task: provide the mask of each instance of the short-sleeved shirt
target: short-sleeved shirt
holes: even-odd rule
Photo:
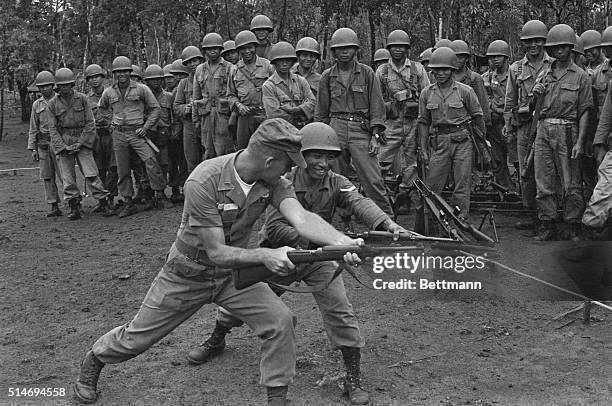
[[[282,118],[293,123],[293,116],[281,109],[281,106],[298,107],[302,110],[304,118],[310,120],[314,116],[315,98],[311,91],[308,83],[303,77],[290,73],[287,80],[282,79],[276,72],[262,85],[262,99],[267,118]]]
[[[451,86],[451,91],[448,95],[444,96],[437,83],[430,85],[421,92],[419,103],[419,116],[417,120],[418,124],[429,126],[433,124],[434,126],[445,125],[459,125],[464,123],[474,117],[484,115],[475,93],[471,87],[454,80]]]
[[[390,217],[380,209],[376,203],[360,194],[357,189],[347,178],[330,170],[319,182],[309,185],[306,181],[305,169],[295,167],[286,177],[293,183],[298,200],[306,210],[317,214],[326,221],[331,223],[337,209],[341,208],[354,215],[372,230]],[[277,209],[271,207],[267,210],[265,224],[260,235],[260,241],[265,241],[264,245],[272,247],[295,246],[299,245],[304,248],[311,247],[310,241],[300,240],[298,232],[286,221]]]
[[[235,176],[235,159],[242,152],[240,151],[204,161],[195,168],[186,181],[184,187],[185,199],[181,224],[177,233],[177,237],[190,246],[203,250],[205,246],[198,235],[197,228],[201,227],[216,228],[223,228],[226,244],[235,247],[246,248],[253,225],[260,216],[270,204],[277,208],[284,199],[297,197],[289,180],[282,178],[274,185],[270,185],[258,180],[246,197]]]
[[[227,86],[227,96],[232,109],[239,102],[249,107],[263,107],[262,102],[262,87],[264,83],[274,72],[274,68],[267,59],[257,56],[251,72],[245,63],[241,60],[235,65],[231,66],[229,78]]]
[[[581,69],[572,61],[560,78],[556,78],[553,73],[554,61],[550,69],[541,73],[540,81],[546,85],[546,89],[540,112],[540,118],[557,118],[571,120],[579,120],[583,113],[587,110],[593,107],[593,100],[591,83],[589,75],[582,69]]]
[[[597,119],[601,116],[602,109],[608,92],[609,83],[612,78],[612,70],[610,66],[610,61],[606,57],[605,61],[594,69],[591,75],[593,91],[594,100],[597,110]]]
[[[154,127],[160,115],[160,107],[157,100],[149,88],[145,85],[131,81],[123,96],[117,84],[105,89],[98,104],[100,108],[109,109],[112,113],[112,124],[117,125],[142,125],[144,130],[148,130]]]
[[[108,109],[104,109],[100,108],[98,104],[104,90],[102,87],[102,92],[98,93],[95,92],[94,89],[90,89],[87,95],[95,120],[96,128],[106,128],[110,126],[111,121],[112,117],[112,113]]]
[[[373,71],[369,66],[355,61],[353,70],[349,73],[347,83],[343,83],[337,63],[323,72],[317,95],[317,104],[315,114],[315,120],[329,124],[333,113],[358,113],[370,121],[370,128],[376,125],[384,127],[385,115],[385,107],[380,84]]]
[[[44,147],[49,145],[50,138],[49,133],[49,125],[48,123],[49,117],[46,113],[48,108],[48,100],[41,96],[41,97],[34,101],[31,111],[30,124],[29,128],[27,149],[34,150],[38,147]]]
[[[199,118],[209,114],[212,108],[223,114],[229,114],[229,103],[226,95],[228,78],[232,64],[221,58],[217,65],[212,66],[207,62],[199,65],[196,69],[194,77],[192,98],[194,102],[193,116],[196,123]]]
[[[490,70],[482,75],[489,102],[489,106],[491,111],[498,114],[503,114],[505,103],[505,97],[508,75],[508,71],[501,74],[494,70]]]
[[[60,153],[68,146],[78,142],[84,147],[92,149],[96,138],[95,124],[93,114],[87,96],[84,94],[73,90],[73,94],[67,100],[58,95],[48,102],[49,128],[49,132],[53,148],[56,154]]]
[[[302,74],[299,69],[299,64],[297,63],[291,68],[291,72],[297,75],[304,77],[308,83],[314,96],[316,97],[318,91],[319,83],[321,79],[321,75],[313,69],[306,73],[307,74]]]

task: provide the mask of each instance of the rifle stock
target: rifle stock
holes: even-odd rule
[[[530,148],[528,153],[524,160],[523,164],[523,168],[520,175],[523,180],[529,179],[530,175],[534,169],[535,141],[537,133],[537,126],[540,118],[540,114],[542,106],[544,99],[544,95],[541,95],[536,98],[536,102],[531,123],[530,124],[529,132]]]

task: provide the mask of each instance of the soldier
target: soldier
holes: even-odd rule
[[[390,215],[393,213],[386,192],[377,156],[380,150],[385,119],[384,102],[379,82],[371,68],[355,60],[359,45],[357,34],[349,28],[340,28],[333,33],[331,40],[331,50],[337,60],[336,64],[324,71],[319,86],[315,116],[315,120],[331,125],[338,134],[343,151],[336,165],[342,175],[348,173],[351,157],[366,196],[374,200],[383,211]]]
[[[55,79],[52,73],[47,71],[41,71],[36,77],[35,84],[42,96],[33,102],[31,113],[27,149],[32,151],[32,159],[36,162],[40,162],[40,177],[44,182],[46,200],[51,206],[51,210],[47,213],[47,217],[52,217],[61,216],[62,212],[59,207],[60,200],[56,178],[56,174],[61,188],[61,175],[56,155],[50,143],[49,122],[48,124],[49,117],[47,116],[48,104],[55,95],[54,89],[55,83]]]
[[[515,62],[510,66],[506,91],[504,113],[505,126],[504,130],[506,139],[511,139],[516,135],[517,143],[517,150],[520,172],[522,175],[524,171],[525,158],[528,156],[532,141],[530,131],[533,112],[530,103],[532,99],[532,89],[539,74],[543,71],[548,69],[553,59],[546,54],[544,47],[548,31],[544,23],[538,20],[530,20],[522,26],[520,38],[525,49],[525,56],[520,60]],[[534,174],[529,172],[527,180],[520,178],[523,207],[529,210],[536,210],[536,188]],[[515,228],[522,230],[536,229],[540,223],[536,215],[516,223]]]
[[[113,149],[112,138],[110,134],[110,127],[111,113],[107,110],[98,108],[98,102],[105,88],[103,84],[103,80],[106,76],[106,72],[97,64],[90,64],[85,71],[85,78],[89,87],[89,91],[87,95],[94,116],[97,135],[93,150],[94,157],[100,178],[105,188],[109,193],[108,199],[109,207],[113,208],[113,199],[118,195],[117,184],[118,180],[116,160]],[[91,212],[100,212],[103,208],[97,205]]]
[[[315,98],[306,79],[289,71],[297,59],[295,51],[292,45],[286,42],[278,42],[272,46],[270,53],[270,62],[275,66],[275,71],[269,79],[262,85],[262,99],[267,118],[274,118],[279,117],[288,121],[299,129],[312,120],[314,114]]]
[[[182,202],[184,198],[180,191],[180,189],[187,177],[187,164],[184,151],[183,140],[183,130],[182,121],[176,117],[173,109],[170,139],[168,152],[169,160],[169,185],[172,189],[172,193],[169,200],[173,203],[178,203]],[[170,66],[169,71],[173,78],[166,78],[167,89],[171,94],[172,105],[174,106],[174,101],[176,97],[177,86],[181,79],[188,78],[189,74],[187,69],[182,63],[182,59],[176,59]]]
[[[348,179],[330,170],[331,164],[342,151],[335,131],[329,126],[323,123],[309,123],[302,130],[302,153],[307,165],[306,169],[294,168],[288,176],[296,191],[298,201],[310,211],[319,215],[326,221],[331,222],[337,207],[350,211],[371,229],[379,228],[397,234],[405,230],[393,221],[371,200],[362,196]],[[347,373],[344,384],[351,405],[369,404],[369,394],[361,388],[360,377],[360,350],[364,345],[355,316],[346,294],[342,277],[332,278],[338,267],[336,262],[326,261],[303,266],[295,273],[285,278],[274,278],[274,282],[287,285],[302,280],[309,285],[319,285],[328,281],[332,281],[327,288],[313,295],[318,304],[327,334],[333,348],[342,350]],[[289,225],[277,210],[271,209],[267,211],[265,223],[262,229],[260,246],[272,248],[286,246],[316,249],[318,245],[300,238],[296,229]],[[190,351],[187,358],[191,364],[199,365],[222,353],[226,345],[225,336],[230,333],[231,328],[240,326],[244,323],[223,308],[219,308],[215,329],[209,338],[197,348]],[[286,291],[273,287],[279,296]]]
[[[485,130],[482,110],[474,90],[470,87],[453,79],[453,73],[458,65],[456,53],[448,47],[440,47],[433,52],[430,62],[436,81],[421,92],[419,102],[419,116],[417,122],[419,126],[419,139],[424,161],[430,163],[425,181],[434,192],[440,193],[444,187],[452,169],[454,182],[453,199],[466,218],[469,214],[471,182],[471,175],[473,163],[473,148],[467,123],[471,120],[475,128],[483,135]],[[430,126],[434,128],[430,137]]]
[[[163,85],[163,89],[171,93],[174,88],[175,88],[177,83],[175,83],[174,76],[171,72],[172,64],[166,64],[163,68],[164,76]]]
[[[312,93],[316,97],[321,76],[315,69],[315,65],[317,61],[321,56],[319,44],[314,38],[308,37],[304,37],[298,41],[295,48],[298,61],[299,62],[292,67],[291,72],[305,78],[310,86]]]
[[[252,31],[256,37],[257,41],[256,50],[257,56],[264,58],[269,59],[269,53],[273,44],[271,42],[269,38],[270,35],[274,30],[272,22],[268,16],[264,15],[257,15],[252,18],[250,25],[250,31]]]
[[[411,187],[413,181],[417,175],[417,125],[416,121],[419,111],[418,103],[420,94],[423,89],[430,85],[427,73],[421,64],[408,58],[410,43],[408,34],[401,30],[393,30],[387,37],[387,48],[390,54],[391,60],[381,65],[376,72],[376,76],[380,80],[386,111],[385,131],[387,143],[381,147],[379,158],[380,163],[389,163],[398,162],[392,172],[402,176],[402,183],[400,187],[405,190]],[[418,205],[419,200],[415,193],[412,197],[414,204]]]
[[[432,54],[433,52],[433,48],[426,48],[419,56],[419,61],[423,66],[428,73],[432,71],[431,70],[428,65]]]
[[[503,137],[505,96],[507,84],[510,54],[510,47],[504,40],[496,40],[491,43],[488,48],[486,54],[493,69],[486,72],[482,76],[488,96],[488,102],[491,114],[491,130],[488,137],[491,144],[492,159],[497,162],[493,167],[494,180],[514,193],[514,185],[510,177],[508,166],[508,160],[514,163],[518,163],[518,159],[516,153],[516,139],[511,139],[507,140]]]
[[[162,85],[164,78],[164,71],[159,65],[153,64],[146,68],[143,76],[145,84],[148,86],[160,105],[160,114],[157,123],[152,127],[148,129],[147,134],[153,143],[158,147],[159,151],[156,157],[160,165],[165,179],[167,179],[168,171],[168,148],[170,140],[172,113],[172,94],[163,90]]]
[[[535,143],[534,163],[537,192],[536,198],[539,218],[541,222],[539,232],[535,239],[539,241],[548,241],[556,238],[555,223],[557,218],[556,185],[556,175],[561,180],[564,208],[564,220],[570,225],[570,239],[579,240],[582,235],[580,224],[584,209],[584,202],[581,194],[580,157],[584,151],[584,145],[588,129],[589,111],[593,106],[592,90],[588,74],[576,66],[570,56],[575,43],[575,34],[572,28],[564,24],[557,24],[548,33],[546,46],[555,60],[550,67],[539,76],[533,90],[535,96],[543,98]]]
[[[153,150],[146,142],[144,138],[148,130],[154,128],[159,118],[160,112],[160,107],[155,97],[147,86],[129,80],[132,69],[131,61],[126,56],[117,56],[112,63],[112,71],[116,81],[114,85],[105,89],[99,102],[99,107],[112,110],[111,128],[119,178],[118,185],[119,192],[124,198],[126,202],[118,217],[124,217],[137,213],[137,209],[132,199],[133,189],[130,173],[130,150],[134,151],[145,165],[147,177],[154,192],[153,204],[160,208],[164,208],[166,199],[164,192],[166,185],[166,180]]]
[[[572,50],[572,55],[574,63],[590,75],[593,73],[589,73],[588,69],[586,65],[586,61],[584,49],[584,44],[581,38],[576,34],[576,41],[573,49]]]
[[[239,58],[239,54],[235,47],[235,42],[232,40],[228,40],[223,43],[223,50],[221,53],[221,57],[230,63],[234,65],[238,62]]]
[[[234,143],[228,129],[228,123],[230,111],[229,104],[226,94],[227,85],[231,64],[220,57],[223,47],[222,37],[216,33],[209,33],[203,38],[202,45],[207,61],[197,67],[193,87],[193,111],[192,115],[195,127],[200,130],[202,144],[205,150],[205,159],[227,154],[234,151]]]
[[[437,41],[432,49],[432,53],[437,49],[442,47],[446,47],[450,48],[452,43],[449,39],[443,38]]]
[[[601,47],[605,54],[607,58],[608,58],[612,57],[612,26],[608,26],[602,33],[602,38]]]
[[[196,67],[202,63],[204,59],[199,48],[195,46],[187,46],[182,53],[182,64],[189,70],[189,76],[181,80],[177,87],[176,96],[174,102],[174,112],[177,119],[182,121],[183,131],[183,145],[187,166],[188,174],[203,160],[203,147],[201,141],[201,135],[196,129],[193,122],[192,117],[193,108],[192,104],[194,76]]]
[[[64,190],[64,199],[68,200],[71,212],[67,217],[71,220],[81,219],[81,214],[79,209],[81,196],[77,183],[74,163],[78,163],[79,167],[94,198],[99,200],[100,212],[107,217],[114,214],[107,202],[108,192],[104,188],[99,177],[92,150],[96,136],[94,119],[87,96],[74,90],[75,79],[72,71],[67,68],[59,68],[55,74],[55,83],[59,90],[59,94],[48,102],[48,118],[49,132],[53,150],[58,157],[58,162]]]
[[[140,66],[132,64],[132,71],[130,75],[130,79],[135,82],[140,83],[142,83],[143,76],[142,75],[142,70]]]
[[[256,54],[256,45],[258,41],[252,31],[242,31],[236,35],[235,41],[236,49],[240,52],[241,59],[237,64],[231,67],[227,90],[227,94],[231,109],[238,113],[236,129],[236,141],[238,150],[245,148],[251,135],[265,118],[262,100],[262,84],[274,73],[274,69],[268,60]]]
[[[373,58],[373,64],[372,66],[374,71],[376,72],[379,66],[383,64],[388,62],[391,57],[389,52],[388,50],[384,48],[380,48],[375,51]]]
[[[162,269],[156,277],[133,320],[117,327],[98,339],[83,360],[78,380],[74,388],[75,394],[81,402],[92,403],[97,399],[97,384],[103,365],[123,362],[144,352],[197,312],[205,303],[214,303],[223,307],[250,326],[261,339],[261,384],[266,386],[269,406],[288,405],[287,390],[295,375],[295,317],[278,296],[264,283],[257,283],[240,291],[235,288],[228,268],[262,265],[272,272],[285,277],[295,267],[287,257],[288,247],[246,249],[255,222],[270,204],[279,209],[282,216],[296,229],[299,236],[319,245],[363,245],[363,240],[349,238],[336,230],[319,216],[304,209],[299,202],[290,181],[280,177],[291,168],[292,161],[301,167],[307,167],[300,152],[300,135],[297,129],[280,118],[265,121],[250,140],[247,149],[205,161],[196,168],[185,183],[185,201],[182,223]],[[350,265],[360,263],[359,257],[347,252],[343,259]]]
[[[601,50],[602,35],[598,31],[592,30],[587,30],[581,34],[580,39],[582,40],[584,53],[587,63],[587,71],[591,76],[606,60],[605,56]]]

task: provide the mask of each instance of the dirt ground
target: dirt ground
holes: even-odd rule
[[[612,405],[612,312],[593,306],[590,324],[584,325],[577,313],[553,321],[554,317],[579,305],[541,285],[497,267],[488,270],[484,292],[459,297],[411,290],[366,290],[350,278],[345,278],[348,294],[358,316],[362,333],[366,340],[362,364],[365,386],[371,391],[372,405]],[[81,358],[99,336],[114,327],[130,320],[163,262],[180,222],[181,208],[144,212],[124,219],[106,218],[89,213],[95,202],[90,198],[84,199],[84,219],[72,222],[64,218],[47,219],[42,184],[35,170],[0,172],[0,259],[3,264],[0,285],[0,405],[73,405],[72,385],[77,377]],[[208,305],[146,353],[123,364],[106,366],[101,376],[99,405],[264,405],[264,389],[258,386],[259,341],[246,327],[233,330],[225,354],[200,367],[189,366],[184,358],[189,349],[203,340],[213,328],[215,307]],[[296,380],[289,390],[294,405],[346,405],[339,384],[343,369],[340,353],[330,349],[315,303],[310,295],[286,294],[283,298],[298,317],[297,336],[298,363]],[[563,246],[555,243],[536,244],[512,228],[517,217],[496,215],[500,236],[500,262],[547,280],[556,280],[576,290],[570,274],[555,260]],[[32,167],[23,126],[10,121],[4,141],[0,142],[0,169]],[[9,388],[65,388],[64,397],[9,397]],[[406,217],[400,217],[399,223],[409,225]]]

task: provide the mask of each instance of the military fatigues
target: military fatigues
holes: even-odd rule
[[[241,59],[236,65],[231,66],[227,89],[227,94],[231,109],[237,109],[236,104],[239,102],[252,109],[250,114],[246,116],[239,115],[237,120],[236,141],[238,149],[242,149],[246,147],[251,136],[257,128],[266,118],[262,100],[262,85],[274,72],[274,68],[267,59],[261,57],[257,57],[253,65],[253,69],[251,72]]]
[[[578,139],[578,122],[583,114],[594,106],[590,79],[587,73],[572,62],[560,78],[554,76],[552,69],[556,63],[552,62],[550,69],[543,72],[538,80],[546,86],[537,129],[535,144],[534,163],[537,193],[536,197],[539,220],[555,220],[557,216],[557,204],[555,196],[556,175],[560,178],[563,192],[564,206],[564,218],[566,222],[574,224],[579,223],[582,217],[584,209],[584,203],[582,193],[582,181],[580,173],[580,159],[571,159],[571,152]]]
[[[81,199],[75,171],[75,163],[77,163],[86,180],[86,184],[95,199],[105,199],[108,195],[98,175],[98,171],[92,152],[96,137],[94,118],[87,96],[74,90],[67,101],[58,95],[48,102],[49,130],[53,150],[57,154],[64,191],[64,200]],[[66,150],[66,147],[78,142],[82,144],[79,150],[73,153]]]
[[[117,185],[118,181],[117,166],[113,148],[112,137],[110,133],[110,126],[112,115],[110,111],[98,107],[99,100],[103,92],[97,93],[91,88],[87,95],[94,116],[97,135],[93,150],[94,159],[98,168],[99,176],[105,188],[109,192],[109,196],[118,196]]]
[[[275,72],[262,86],[262,99],[263,105],[267,118],[283,118],[299,129],[312,120],[314,113],[315,104],[316,100],[310,89],[308,82],[303,77],[290,73],[286,81]],[[282,107],[298,107],[302,110],[296,114],[290,114],[280,108]]]
[[[474,91],[477,97],[479,103],[483,112],[483,116],[484,122],[487,127],[491,127],[491,113],[489,107],[488,98],[483,79],[480,75],[473,71],[468,68],[463,76],[458,81],[456,73],[455,75],[455,80],[459,82],[467,85],[471,87]]]
[[[228,124],[230,111],[229,104],[226,94],[228,78],[232,64],[220,58],[218,64],[212,67],[207,61],[196,68],[193,92],[193,102],[194,106],[192,115],[194,123],[201,128],[201,142],[205,149],[205,158],[207,159],[227,154],[234,151],[234,141],[229,133]]]
[[[168,160],[169,164],[168,171],[169,178],[168,185],[173,188],[173,193],[177,191],[177,188],[183,185],[188,175],[187,172],[187,165],[183,148],[182,121],[181,119],[177,118],[172,110],[172,115],[170,137],[168,148]],[[171,93],[171,103],[173,107],[176,94],[177,88],[175,87]]]
[[[522,173],[526,157],[528,156],[532,140],[529,132],[533,116],[529,106],[532,99],[532,90],[536,82],[536,79],[542,71],[547,70],[554,59],[545,53],[540,65],[533,65],[526,57],[510,65],[506,91],[504,113],[504,119],[508,128],[516,127],[517,147],[517,155],[521,174]],[[535,177],[531,173],[527,180],[521,178],[521,190],[523,206],[530,209],[536,209],[536,192]]]
[[[491,114],[491,130],[488,136],[491,146],[492,159],[496,162],[493,172],[495,181],[508,189],[513,190],[514,186],[511,180],[508,165],[508,160],[515,163],[518,159],[516,149],[516,140],[514,139],[507,143],[503,136],[503,129],[505,124],[503,115],[505,103],[505,97],[508,75],[508,70],[502,74],[498,74],[495,70],[490,70],[482,75],[484,85],[488,95],[489,106]]]
[[[291,69],[291,73],[304,77],[308,83],[313,94],[316,98],[318,90],[319,84],[321,79],[321,75],[313,69],[305,75],[301,74],[299,68],[299,64],[296,63]]]
[[[400,166],[396,168],[395,173],[401,173],[404,188],[411,186],[413,180],[417,175],[417,124],[419,95],[423,89],[430,85],[427,74],[423,66],[419,63],[406,58],[404,65],[399,68],[392,62],[383,63],[378,69],[376,74],[381,83],[386,110],[385,133],[387,140],[387,145],[382,145],[379,157],[379,162],[395,162],[401,150]]]
[[[306,210],[316,213],[331,224],[337,207],[354,214],[372,230],[389,218],[374,202],[358,193],[357,189],[348,179],[331,171],[315,184],[308,186],[303,169],[294,168],[287,178],[293,183],[298,200]],[[312,293],[319,307],[328,337],[335,350],[343,346],[354,347],[364,347],[364,341],[360,334],[358,324],[351,305],[347,298],[342,276],[338,276],[324,291]],[[288,246],[305,249],[315,249],[319,247],[301,238],[296,229],[289,225],[277,209],[269,208],[266,214],[265,224],[260,233],[261,246],[273,248]],[[313,286],[324,284],[331,280],[339,264],[333,261],[325,261],[299,266],[295,275],[284,277],[273,277],[272,280],[281,284],[289,284],[297,280],[302,280],[307,284]],[[219,308],[217,320],[226,327],[240,327],[243,323],[223,308]]]
[[[162,90],[158,93],[154,94],[160,106],[160,113],[158,121],[153,127],[148,130],[148,135],[152,142],[157,146],[160,151],[157,155],[157,159],[161,167],[165,179],[167,179],[169,161],[168,152],[170,138],[172,119],[172,94],[166,91]]]
[[[258,57],[262,58],[269,59],[269,54],[273,44],[268,40],[263,44],[259,43],[256,46],[256,53]]]
[[[173,106],[174,113],[177,119],[182,121],[183,133],[183,142],[184,154],[187,165],[187,169],[189,173],[203,160],[203,146],[201,140],[201,135],[197,132],[194,124],[192,120],[193,105],[192,101],[193,93],[194,74],[190,74],[190,76],[181,80],[178,85],[176,91],[176,95]],[[187,105],[191,106],[191,111],[187,110]]]
[[[123,96],[117,84],[106,89],[99,101],[99,106],[110,110],[113,114],[111,124],[113,143],[118,170],[118,185],[119,193],[124,197],[129,198],[133,197],[133,188],[130,170],[130,150],[134,151],[145,165],[147,176],[152,189],[156,191],[164,191],[166,184],[165,177],[153,150],[147,145],[144,139],[136,135],[135,131],[140,128],[144,129],[146,133],[156,125],[160,115],[160,107],[157,100],[148,87],[142,84],[131,81]]]
[[[296,197],[290,182],[282,178],[272,189],[261,182],[256,182],[246,198],[235,175],[235,152],[203,162],[192,173],[185,184],[185,201],[181,223],[176,240],[169,253],[165,264],[151,286],[139,311],[131,322],[117,327],[100,338],[93,346],[93,352],[103,363],[117,363],[133,358],[160,340],[195,313],[206,303],[215,303],[222,306],[248,325],[262,340],[260,369],[262,384],[268,386],[284,386],[289,384],[295,374],[295,317],[279,297],[275,295],[265,283],[258,283],[239,291],[234,288],[230,270],[216,267],[207,256],[197,231],[198,227],[223,228],[227,245],[246,248],[253,225],[269,204],[278,207],[283,199]]]
[[[380,208],[388,214],[392,215],[392,209],[386,191],[377,156],[369,155],[369,146],[372,128],[377,125],[384,127],[385,112],[383,100],[379,82],[371,68],[356,61],[346,84],[341,80],[337,64],[323,72],[319,86],[315,116],[315,120],[329,124],[336,131],[343,151],[337,162],[335,170],[340,173],[347,174],[351,163],[351,157],[366,196],[375,201]]]
[[[444,96],[436,83],[431,85],[421,92],[419,103],[419,116],[416,123],[429,127],[434,127],[429,139],[429,166],[426,182],[433,192],[440,193],[444,187],[452,170],[454,181],[453,199],[467,218],[469,214],[471,185],[471,175],[473,163],[473,147],[466,122],[474,119],[473,125],[482,133],[485,131],[481,108],[474,90],[470,87],[454,80],[449,95]]]
[[[44,182],[46,202],[50,204],[59,203],[60,199],[56,179],[56,174],[61,188],[61,175],[56,155],[53,149],[50,145],[50,137],[47,110],[49,101],[41,97],[33,102],[31,113],[27,149],[32,151],[37,150],[39,155],[40,177]]]

